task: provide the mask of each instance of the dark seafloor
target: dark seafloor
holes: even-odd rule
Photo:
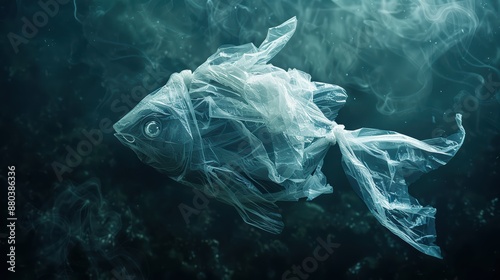
[[[409,279],[499,279],[500,221],[499,201],[500,141],[500,5],[499,1],[319,1],[293,0],[277,1],[209,0],[149,1],[141,0],[5,1],[0,2],[1,67],[0,82],[0,172],[2,213],[0,235],[2,262],[1,279]],[[171,73],[187,69],[193,70],[222,44],[261,43],[269,27],[275,26],[296,15],[300,26],[289,44],[271,63],[284,68],[296,68],[311,74],[314,79],[346,87],[349,98],[337,120],[350,129],[365,127],[394,130],[419,139],[430,138],[455,132],[450,116],[462,112],[467,135],[463,146],[451,163],[425,175],[410,187],[410,191],[422,204],[437,207],[437,243],[443,251],[443,260],[422,254],[391,233],[376,221],[350,187],[341,167],[338,147],[331,147],[323,168],[335,192],[309,201],[279,203],[285,223],[283,234],[272,235],[244,223],[233,208],[211,199],[207,200],[142,163],[113,137],[108,128],[139,101],[136,97],[164,84]],[[16,194],[15,272],[7,271],[10,232],[6,226],[8,165],[15,167]],[[324,261],[312,260],[319,239],[332,240],[340,245]],[[191,207],[197,211],[186,220],[179,207]],[[302,273],[294,273],[294,266],[301,267]]]

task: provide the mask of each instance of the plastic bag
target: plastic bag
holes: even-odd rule
[[[295,69],[284,70],[267,63],[286,45],[296,29],[296,19],[292,18],[279,26],[270,29],[265,40],[258,48],[251,44],[221,48],[193,72],[187,70],[172,75],[166,85],[146,97],[130,112],[114,125],[117,138],[136,153],[141,160],[183,184],[199,189],[223,202],[233,205],[247,223],[272,233],[280,233],[284,225],[275,201],[294,201],[304,197],[309,200],[332,190],[321,170],[324,157],[330,145],[339,144],[343,157],[343,166],[354,188],[380,223],[414,247],[429,255],[440,257],[440,250],[434,243],[436,235],[434,224],[435,208],[421,206],[408,192],[408,185],[422,174],[447,163],[461,147],[465,134],[459,114],[456,118],[459,132],[447,138],[437,138],[421,141],[395,132],[364,128],[350,131],[333,121],[348,97],[340,86],[312,81],[308,74]]]

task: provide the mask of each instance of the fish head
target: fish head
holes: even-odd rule
[[[182,93],[172,92],[172,88],[167,87],[167,85],[146,96],[140,103],[113,125],[115,131],[115,135],[120,142],[134,151],[141,161],[174,178],[177,176],[182,176],[185,172],[191,157],[193,142],[193,138],[189,121],[190,110],[186,100]]]

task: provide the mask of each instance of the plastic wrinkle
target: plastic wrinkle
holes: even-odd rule
[[[334,122],[334,123],[331,127],[331,131],[326,134],[325,139],[332,145],[336,145],[337,141],[337,137],[336,134],[341,133],[342,129],[343,131],[345,127],[344,125],[339,125]]]

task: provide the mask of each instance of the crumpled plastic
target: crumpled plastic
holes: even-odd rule
[[[193,187],[235,207],[245,222],[272,233],[280,233],[284,226],[276,201],[295,201],[301,198],[313,199],[319,195],[333,192],[322,171],[323,160],[329,147],[338,144],[342,153],[343,168],[352,186],[379,222],[395,234],[423,253],[440,258],[440,248],[434,244],[436,237],[434,208],[420,205],[408,192],[408,186],[421,175],[447,163],[456,153],[463,143],[465,135],[460,114],[455,117],[460,131],[446,138],[435,138],[422,141],[391,131],[363,128],[351,131],[336,123],[335,118],[346,101],[347,96],[344,89],[335,85],[311,81],[311,76],[297,69],[285,70],[268,63],[288,42],[296,29],[297,19],[293,18],[276,27],[270,28],[267,37],[259,47],[249,44],[220,48],[193,72],[186,70],[172,75],[167,84],[146,97],[132,110],[114,125],[117,138],[136,153],[141,160],[185,185]]]

